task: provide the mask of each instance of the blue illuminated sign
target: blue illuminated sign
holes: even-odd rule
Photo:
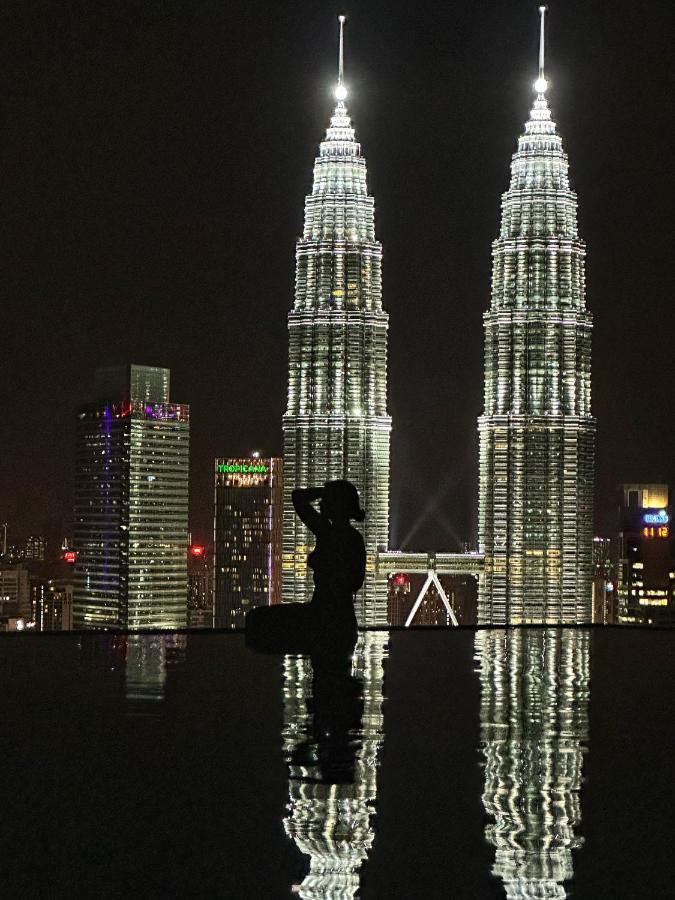
[[[653,512],[646,512],[643,516],[643,520],[645,524],[654,525],[659,525],[668,524],[670,520],[670,517],[665,509],[660,509]]]

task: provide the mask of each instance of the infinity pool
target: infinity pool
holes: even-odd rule
[[[0,638],[2,765],[0,787],[0,889],[3,897],[60,897],[377,898],[651,898],[673,896],[675,712],[675,633],[627,629],[523,629],[497,630],[445,629],[361,633],[350,666],[335,672],[309,657],[260,655],[246,648],[242,634],[7,635]]]

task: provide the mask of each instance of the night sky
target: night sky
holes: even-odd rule
[[[252,450],[279,455],[287,376],[286,315],[293,298],[295,240],[302,230],[304,195],[310,190],[314,157],[333,109],[338,12],[346,11],[346,76],[349,109],[367,160],[378,238],[384,246],[384,304],[390,314],[389,401],[392,417],[392,543],[416,549],[454,549],[476,534],[478,417],[482,406],[482,316],[490,298],[491,242],[498,232],[501,193],[508,187],[510,158],[531,105],[537,64],[538,4],[524,0],[434,2],[288,3],[42,1],[24,0],[2,7],[0,201],[2,438],[0,444],[0,520],[10,522],[10,540],[47,528],[58,532],[70,526],[76,410],[90,399],[96,366],[126,361],[172,368],[172,400],[191,403],[191,523],[194,539],[208,540],[212,531],[212,458]],[[594,413],[597,417],[596,526],[602,532],[614,527],[614,488],[619,481],[675,481],[673,412],[672,139],[671,3],[552,1],[548,24],[549,101],[569,155],[572,184],[579,197],[580,232],[587,244],[587,300],[595,319],[593,358]]]

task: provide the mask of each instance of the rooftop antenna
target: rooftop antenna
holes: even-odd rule
[[[347,96],[347,91],[344,85],[344,69],[343,46],[343,29],[346,18],[344,15],[339,15],[338,20],[340,25],[339,42],[338,82],[335,92],[336,99],[339,101],[344,101]]]
[[[547,11],[547,6],[539,6],[540,20],[540,33],[539,56],[539,66],[538,77],[535,82],[534,87],[538,94],[544,94],[547,89],[548,84],[544,74],[545,48],[545,15]]]

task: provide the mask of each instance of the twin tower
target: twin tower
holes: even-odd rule
[[[569,623],[591,621],[594,424],[590,403],[592,317],[585,307],[584,245],[577,231],[577,199],[569,184],[568,163],[547,103],[544,70],[544,7],[540,7],[541,23],[539,68],[534,104],[512,160],[510,188],[503,196],[500,235],[493,244],[492,304],[484,316],[485,340],[484,414],[479,417],[479,548],[485,559],[479,586],[478,623]],[[389,466],[391,419],[387,411],[387,314],[382,307],[381,246],[375,237],[374,200],[367,192],[366,163],[347,112],[343,68],[343,16],[340,20],[339,68],[335,110],[315,162],[313,191],[305,200],[304,234],[297,242],[295,300],[289,315],[289,404],[284,417],[284,505],[283,600],[309,600],[313,584],[305,562],[312,538],[292,511],[292,489],[345,477],[357,486],[367,515],[362,529],[369,558],[365,585],[356,599],[360,625],[386,625],[386,597],[377,578],[376,554],[389,546]]]

